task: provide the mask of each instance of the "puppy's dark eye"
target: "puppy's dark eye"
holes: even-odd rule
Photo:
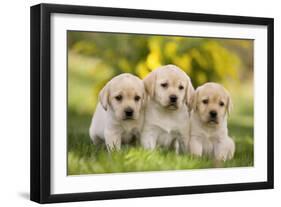
[[[209,100],[207,99],[205,99],[201,102],[204,104],[208,104]]]
[[[181,84],[179,87],[179,90],[183,90],[184,88]]]
[[[223,103],[222,101],[218,104],[223,107],[225,105],[224,102]]]
[[[114,98],[118,101],[121,101],[123,97],[121,96],[123,95],[119,95]]]
[[[168,87],[168,83],[161,83],[161,85],[163,88],[167,88]]]
[[[141,97],[137,95],[137,96],[134,97],[134,100],[138,102],[141,98]]]

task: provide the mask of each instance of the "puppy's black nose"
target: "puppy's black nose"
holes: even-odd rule
[[[169,99],[170,97],[170,102],[175,103],[177,101],[178,97],[175,95],[170,95]]]
[[[129,107],[124,110],[126,116],[128,117],[132,117],[134,112],[132,108]]]
[[[217,112],[212,110],[212,111],[209,112],[209,113],[212,118],[216,118],[217,116]]]

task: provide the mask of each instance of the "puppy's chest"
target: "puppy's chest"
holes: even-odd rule
[[[185,114],[178,114],[177,116],[171,115],[172,116],[167,115],[159,114],[158,115],[154,115],[150,121],[152,125],[156,126],[164,132],[171,135],[175,135],[180,134],[181,131],[187,127],[188,127],[188,117],[187,113],[185,118],[184,115]]]
[[[222,135],[218,132],[213,130],[202,130],[202,128],[199,132],[199,138],[200,136],[203,140],[201,141],[210,142],[214,142],[219,141],[219,140],[221,136]]]

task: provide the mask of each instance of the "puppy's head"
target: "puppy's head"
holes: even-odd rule
[[[146,96],[143,81],[137,77],[130,74],[125,73],[115,77],[107,83],[101,91],[99,95],[99,100],[101,104],[105,110],[111,110],[114,114],[117,120],[137,120],[139,117],[141,109],[144,105],[145,99],[146,101]]]
[[[232,106],[232,102],[229,94],[225,88],[224,88],[220,85],[216,83],[207,83],[197,88],[192,98],[192,107],[194,111],[194,112],[198,114],[201,121],[205,124],[209,126],[217,126],[223,122],[225,118],[226,114],[230,112]]]
[[[144,80],[145,87],[147,92],[151,99],[152,99],[156,102],[161,106],[168,110],[175,110],[182,107],[183,103],[184,104],[190,105],[191,97],[194,91],[190,78],[182,70],[177,67],[173,65],[167,65],[159,68],[151,72]]]

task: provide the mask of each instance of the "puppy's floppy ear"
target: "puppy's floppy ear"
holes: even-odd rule
[[[144,83],[145,89],[147,93],[150,97],[154,97],[155,87],[156,77],[156,73],[157,72],[153,71],[149,74],[143,79]]]
[[[109,92],[109,86],[110,82],[108,82],[102,89],[99,94],[99,101],[104,109],[105,110],[107,110],[108,106]]]
[[[198,90],[195,90],[191,96],[190,106],[189,107],[189,111],[193,110],[196,111],[197,109],[197,104]]]
[[[231,110],[232,112],[233,107],[233,103],[229,93],[227,92],[228,97],[227,98],[227,104],[226,108],[227,110],[227,114],[230,115]]]
[[[143,89],[142,97],[141,101],[142,100],[141,104],[142,102],[142,106],[145,106],[147,102],[148,96],[144,85],[144,81],[142,79],[143,87],[142,91]]]
[[[148,96],[146,92],[147,91],[144,91],[142,101],[142,106],[145,106],[147,102]]]
[[[188,79],[186,91],[186,103],[188,107],[188,110],[191,111],[192,109],[192,98],[195,92],[194,88],[190,79],[189,77]]]

